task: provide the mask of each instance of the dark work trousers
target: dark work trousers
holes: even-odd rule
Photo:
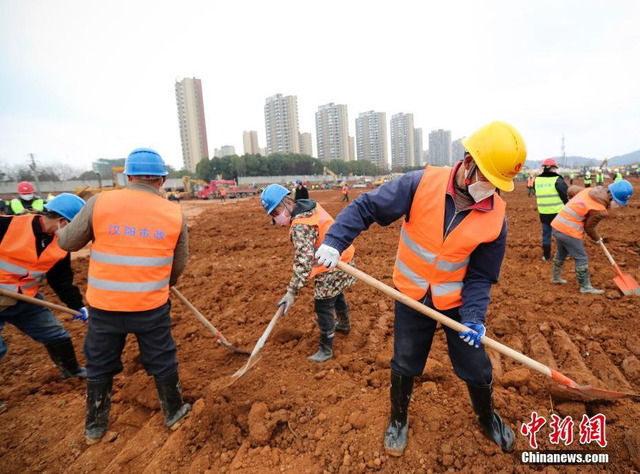
[[[558,214],[544,214],[540,213],[539,216],[542,228],[542,246],[550,246],[552,239],[552,230],[551,223]]]
[[[62,340],[71,338],[69,334],[55,317],[50,309],[28,302],[18,300],[16,304],[8,307],[0,312],[0,360],[4,357],[7,351],[7,347],[1,334],[3,328],[6,323],[12,324],[24,333],[36,341],[46,345]],[[36,296],[37,299],[45,300],[39,292]]]
[[[339,312],[346,312],[349,308],[346,298],[343,293],[340,293],[334,297],[326,299],[314,299],[314,310],[317,315],[317,322],[321,333],[329,334],[334,332],[335,324],[334,309]]]
[[[397,301],[395,305],[394,334],[394,353],[391,363],[391,369],[407,377],[420,376],[423,372],[432,343],[437,324],[434,320]],[[483,345],[479,349],[469,345],[459,338],[459,333],[447,327],[443,326],[446,336],[449,355],[456,374],[463,381],[479,385],[489,385],[492,381],[492,367]],[[459,322],[458,307],[454,309],[439,311],[447,316]]]
[[[110,377],[122,371],[121,355],[125,344],[127,334],[132,333],[136,336],[143,365],[148,375],[164,377],[177,372],[176,346],[171,333],[171,325],[170,314],[171,305],[168,301],[165,305],[155,309],[138,312],[113,312],[90,308],[89,313],[88,329],[85,341],[84,348],[88,378],[93,379]]]

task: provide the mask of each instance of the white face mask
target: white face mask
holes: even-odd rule
[[[610,202],[610,207],[611,209],[615,209],[621,207],[616,201],[612,199]]]
[[[34,198],[34,194],[20,194],[20,198],[26,201],[30,201]]]
[[[478,178],[478,174],[476,169],[475,177],[476,181],[468,186],[467,190],[476,203],[480,202],[485,199],[491,196],[495,193],[496,188],[490,182],[486,181],[480,181]]]
[[[287,211],[286,210],[274,217],[275,223],[281,226],[287,226],[291,223],[291,218]]]

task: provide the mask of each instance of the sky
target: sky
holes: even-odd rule
[[[195,1],[0,0],[0,165],[23,165],[34,152],[39,164],[64,163],[86,171],[95,159],[125,157],[132,149],[145,146],[158,150],[170,166],[183,167],[174,86],[176,79],[195,77],[202,79],[209,150],[232,144],[241,155],[243,130],[258,130],[259,146],[265,146],[264,99],[277,93],[298,96],[300,132],[312,132],[315,147],[315,114],[318,106],[331,102],[348,105],[350,134],[354,136],[357,114],[370,110],[386,112],[388,121],[396,112],[414,113],[414,127],[423,129],[425,144],[431,129],[451,129],[453,139],[469,135],[488,122],[499,119],[515,126],[525,139],[530,160],[560,155],[563,135],[566,154],[598,158],[611,157],[640,149],[640,3],[636,0],[439,1],[281,0]]]

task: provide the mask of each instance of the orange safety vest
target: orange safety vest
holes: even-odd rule
[[[314,248],[317,249],[322,243],[327,232],[335,220],[331,216],[320,204],[316,203],[316,212],[309,217],[300,218],[302,217],[294,218],[291,223],[290,235],[293,225],[301,224],[318,227],[319,236],[314,244]],[[355,246],[351,245],[341,254],[341,261],[348,263],[352,260],[355,252]],[[323,264],[314,266],[310,275],[309,279],[313,279],[316,275],[334,270],[336,269],[327,269]]]
[[[144,191],[126,189],[101,193],[96,199],[92,220],[94,239],[91,249],[86,296],[90,306],[108,311],[133,312],[155,309],[166,303],[169,297],[169,283],[175,248],[182,228],[182,215],[179,207],[155,194]]]
[[[437,167],[427,166],[415,194],[410,211],[410,220],[403,222],[393,276],[393,281],[398,290],[415,300],[422,300],[430,286],[433,304],[439,311],[462,306],[462,288],[471,254],[479,244],[492,242],[499,236],[503,226],[506,204],[497,194],[493,194],[493,209],[489,211],[471,210],[457,226],[443,239],[443,234],[447,191],[452,170],[450,167]]]
[[[606,211],[606,207],[592,198],[589,194],[589,189],[584,189],[572,198],[560,211],[551,224],[552,227],[565,234],[575,238],[582,239],[584,232],[584,223],[587,213],[591,210],[602,211]]]
[[[0,243],[0,288],[21,293],[28,296],[35,297],[38,291],[38,286],[49,270],[58,262],[66,257],[68,252],[60,248],[58,244],[58,237],[54,236],[52,241],[38,257],[36,250],[36,238],[33,231],[33,219],[40,217],[31,214],[26,216],[4,217],[12,220],[3,239]]]

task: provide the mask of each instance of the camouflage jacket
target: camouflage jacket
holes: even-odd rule
[[[291,239],[295,251],[293,265],[293,275],[286,289],[296,295],[307,282],[312,271],[314,263],[315,245],[319,236],[319,230],[314,226],[294,223],[291,227]],[[332,271],[317,274],[314,279],[315,285],[314,299],[328,299],[338,295],[355,282],[355,278],[337,269]],[[315,201],[310,199],[306,199],[297,202],[293,212],[293,217],[309,217],[316,212]],[[349,263],[355,266],[353,260]]]

